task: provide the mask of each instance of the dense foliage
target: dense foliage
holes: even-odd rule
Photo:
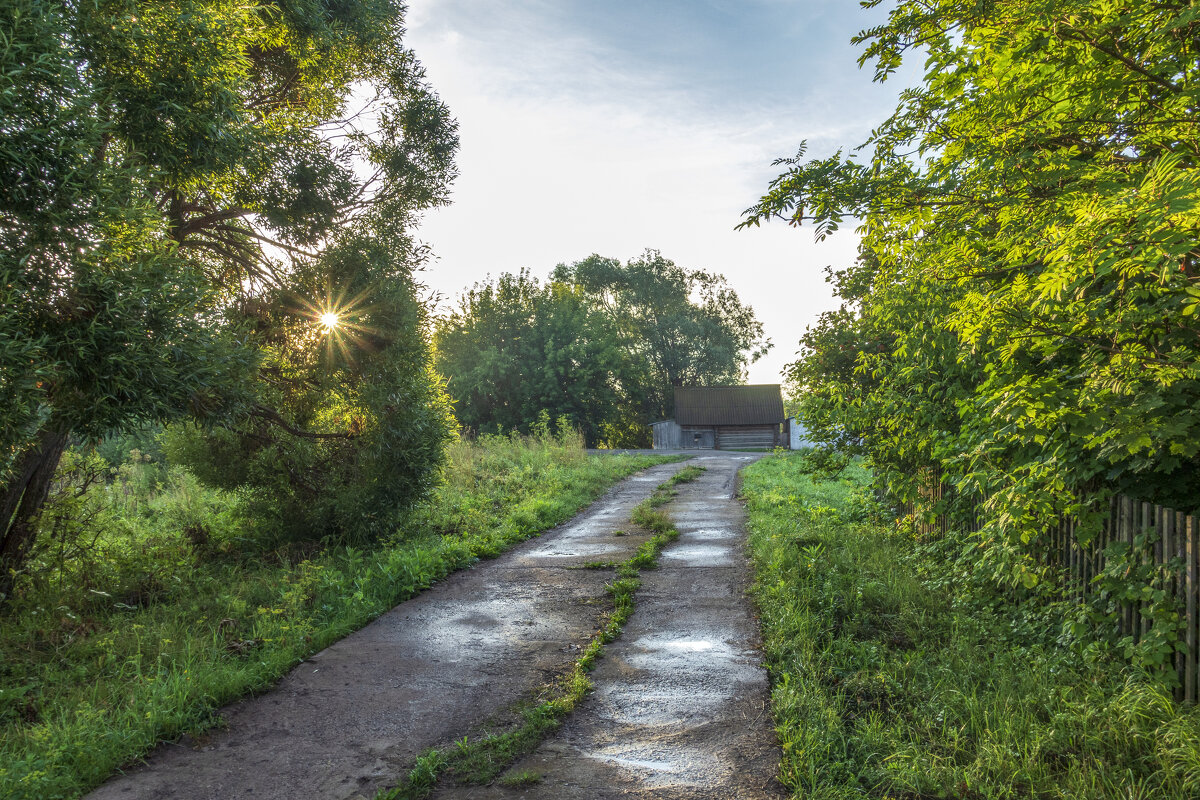
[[[868,455],[894,496],[914,500],[937,474],[955,486],[962,502],[986,498],[979,567],[997,582],[1033,586],[1044,577],[1045,532],[1059,513],[1079,513],[1087,499],[1118,491],[1187,511],[1200,507],[1200,346],[1199,328],[1200,142],[1200,9],[1190,2],[1041,2],[1037,0],[897,2],[886,23],[859,36],[880,81],[914,53],[926,59],[925,81],[902,94],[897,110],[866,141],[867,161],[841,155],[805,161],[802,150],[742,223],[751,226],[771,218],[813,223],[822,238],[849,216],[861,220],[863,240],[859,262],[831,276],[844,305],[809,330],[790,376],[806,424],[826,440]],[[1087,523],[1079,536],[1089,538],[1097,528]]]
[[[417,211],[445,200],[457,135],[445,108],[427,88],[415,58],[400,45],[403,6],[393,1],[268,0],[244,4],[219,0],[56,2],[49,0],[1,0],[0,7],[0,428],[0,597],[7,594],[31,543],[32,520],[48,492],[60,455],[71,437],[89,439],[138,425],[194,418],[215,429],[209,473],[260,488],[286,508],[315,507],[320,533],[345,526],[368,505],[387,511],[420,495],[439,459],[449,427],[448,412],[429,367],[422,306],[415,298],[412,271],[419,258],[406,233]],[[322,311],[340,312],[348,323],[334,348],[315,320]],[[352,480],[371,484],[361,500],[347,501],[343,489]],[[304,488],[279,496],[282,486]]]
[[[614,424],[619,426],[628,401],[621,388],[632,384],[614,329],[592,311],[586,298],[576,288],[553,282],[543,285],[525,272],[502,275],[493,282],[478,284],[463,294],[455,311],[437,320],[434,338],[437,370],[447,377],[447,389],[456,401],[456,414],[462,426],[481,432],[529,430],[541,415],[564,417],[592,443],[605,437]]]
[[[722,277],[678,266],[651,249],[626,263],[595,255],[570,265],[560,265],[544,285],[524,271],[474,286],[461,297],[457,308],[436,321],[435,342],[437,370],[446,377],[460,423],[475,431],[529,430],[543,412],[583,431],[588,443],[620,447],[648,445],[648,423],[673,415],[673,386],[734,384],[743,379],[746,367],[769,349],[760,324]]]
[[[619,260],[593,256],[571,265],[558,265],[552,278],[581,292],[598,312],[620,335],[618,342],[630,364],[640,364],[644,370],[641,411],[650,422],[674,416],[673,387],[735,384],[744,380],[747,366],[765,354],[771,346],[751,308],[744,305],[722,275],[680,267],[654,250],[650,250],[621,266]]]

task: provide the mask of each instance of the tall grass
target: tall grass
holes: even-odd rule
[[[392,540],[370,547],[291,545],[263,551],[235,496],[206,490],[178,469],[161,474],[162,481],[114,481],[92,495],[87,532],[63,530],[62,536],[89,537],[77,559],[53,564],[54,547],[43,548],[37,580],[30,579],[0,622],[0,797],[45,799],[78,796],[162,740],[209,726],[218,707],[240,696],[267,687],[303,659],[447,575],[570,517],[617,479],[660,459],[637,456],[588,457],[576,439],[545,437],[531,440],[496,437],[453,444],[444,482],[433,501],[418,510]]]
[[[1056,607],[1013,608],[994,601],[976,602],[960,579],[955,557],[945,548],[919,548],[890,523],[872,520],[868,472],[855,465],[836,481],[813,481],[802,454],[763,459],[745,470],[743,489],[750,515],[750,542],[757,575],[755,589],[773,685],[773,707],[783,754],[779,776],[797,798],[1087,798],[1183,800],[1200,797],[1200,710],[1174,705],[1168,690],[1102,653],[1061,646],[1058,634],[1065,619]]]

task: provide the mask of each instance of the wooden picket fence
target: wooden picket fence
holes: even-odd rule
[[[1176,691],[1176,699],[1193,704],[1200,698],[1200,517],[1123,496],[1111,498],[1107,518],[1102,521],[1101,531],[1085,546],[1080,546],[1075,535],[1078,521],[1064,517],[1051,532],[1052,547],[1048,555],[1050,562],[1060,568],[1065,590],[1081,603],[1096,591],[1095,579],[1106,567],[1105,549],[1113,542],[1126,542],[1133,549],[1136,537],[1143,534],[1154,544],[1142,548],[1142,563],[1157,571],[1161,587],[1172,597],[1183,624],[1174,665],[1180,684]],[[927,483],[921,502],[901,504],[900,514],[912,517],[918,533],[927,536],[943,535],[953,526],[975,532],[982,526],[977,504],[965,504],[972,509],[953,522],[944,515],[931,515],[928,510],[945,498],[950,489],[938,479]],[[1145,605],[1130,601],[1120,601],[1117,613],[1117,620],[1121,633],[1139,641],[1150,632],[1154,623]]]

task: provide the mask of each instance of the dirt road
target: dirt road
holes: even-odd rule
[[[593,560],[620,561],[632,555],[645,536],[613,536],[616,529],[628,530],[631,509],[683,465],[669,463],[630,478],[569,523],[446,580],[296,667],[272,692],[225,708],[226,730],[158,748],[145,764],[111,780],[90,795],[91,800],[257,798],[368,798],[401,778],[421,751],[450,743],[505,711],[566,670],[598,626],[608,604],[605,585],[613,576],[604,570],[567,569]],[[655,797],[768,797],[776,762],[765,676],[757,660],[756,625],[742,592],[746,581],[740,506],[733,497],[737,469],[754,458],[745,454],[711,454],[697,461],[708,469],[699,481],[681,486],[679,498],[667,508],[682,536],[662,554],[660,570],[644,574],[635,612],[620,640],[609,645],[593,677],[596,688],[559,732],[517,768],[538,770],[542,780],[528,789],[444,787],[444,797],[602,797],[648,793]]]
[[[502,787],[445,787],[436,797],[499,800],[530,798],[548,800],[646,796],[665,800],[701,798],[770,798],[782,796],[774,777],[779,758],[771,726],[767,681],[759,661],[757,624],[744,593],[749,574],[742,549],[744,512],[735,498],[737,469],[754,459],[743,454],[712,453],[693,460],[707,469],[696,483],[681,485],[679,497],[667,508],[682,536],[662,554],[659,569],[644,573],[635,611],[619,640],[609,645],[592,678],[595,689],[553,737],[507,772],[510,776],[522,773],[537,782],[517,789]]]

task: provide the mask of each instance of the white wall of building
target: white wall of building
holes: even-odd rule
[[[789,420],[789,426],[790,440],[789,445],[790,449],[795,450],[804,447],[811,446],[812,442],[808,437],[808,432],[806,428],[797,421],[794,417]]]

